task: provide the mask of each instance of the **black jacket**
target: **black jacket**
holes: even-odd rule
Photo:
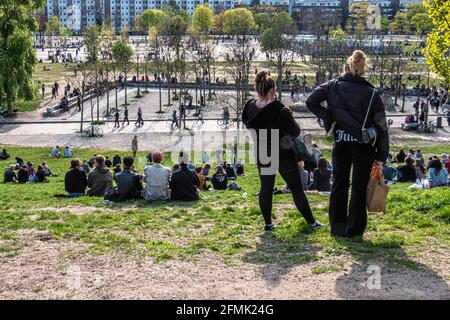
[[[295,160],[295,155],[291,149],[291,145],[287,143],[287,137],[296,137],[300,135],[301,130],[294,118],[291,111],[278,101],[274,101],[270,103],[263,108],[259,109],[256,105],[255,100],[249,100],[246,104],[243,110],[242,119],[247,129],[254,129],[256,133],[255,147],[260,145],[260,129],[279,129],[279,159],[282,160],[290,159]],[[271,130],[268,130],[267,143],[268,156],[272,156],[271,135]],[[258,156],[258,163],[261,167],[261,164]]]
[[[180,169],[173,172],[170,183],[171,197],[172,200],[184,200],[182,201],[199,200],[198,189],[200,185],[198,176],[196,172],[185,167],[181,167]]]
[[[361,130],[368,108],[374,87],[362,77],[353,76],[350,72],[333,80],[328,81],[315,89],[308,98],[306,102],[307,108],[323,121],[328,132],[334,122],[337,128],[344,130],[360,141],[361,139]],[[385,107],[380,95],[376,91],[365,127],[374,126],[377,130],[378,135],[376,143],[376,159],[380,161],[386,161],[389,150],[389,143],[388,130],[386,120]],[[323,101],[327,101],[327,107],[322,106]]]
[[[227,189],[228,181],[227,175],[224,173],[220,173],[216,172],[212,177],[211,182],[215,190],[225,190]]]
[[[85,171],[83,170],[79,170],[71,169],[66,173],[65,178],[65,190],[69,193],[85,193],[87,185],[87,176]]]
[[[115,180],[117,184],[118,190],[118,201],[122,201],[134,199],[139,199],[141,196],[141,192],[143,189],[142,183],[142,179],[140,175],[132,171],[128,168],[124,168],[124,170],[120,172],[115,175]]]

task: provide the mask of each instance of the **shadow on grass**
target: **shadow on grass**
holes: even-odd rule
[[[335,288],[338,297],[344,299],[450,299],[450,289],[446,281],[433,270],[426,265],[413,260],[402,248],[402,239],[394,236],[383,238],[379,241],[356,239],[349,239],[336,237],[335,241],[342,250],[350,254],[354,261],[350,268],[350,272],[345,272],[336,279]]]

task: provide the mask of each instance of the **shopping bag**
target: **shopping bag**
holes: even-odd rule
[[[370,178],[367,188],[367,208],[369,212],[384,212],[386,208],[387,198],[389,191],[389,186],[385,185],[384,178],[382,171],[380,167],[374,164],[371,171]]]

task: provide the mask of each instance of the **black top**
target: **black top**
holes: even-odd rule
[[[299,126],[293,116],[291,111],[278,101],[274,101],[261,108],[256,105],[256,100],[249,100],[246,104],[243,110],[242,117],[243,122],[248,129],[253,129],[256,133],[255,147],[260,146],[260,134],[267,129],[267,137],[266,141],[267,149],[267,156],[271,157],[276,148],[272,151],[271,136],[273,130],[279,130],[279,145],[278,153],[280,160],[291,159],[295,162],[295,156],[291,148],[292,146],[287,138],[299,136],[301,131]],[[257,160],[259,166],[268,166],[271,164],[264,164],[260,162],[259,155],[259,151]]]
[[[200,183],[196,172],[187,168],[188,167],[183,166],[178,170],[173,172],[170,183],[171,197],[172,200],[185,200],[183,201],[197,200],[199,199],[198,190]]]
[[[336,128],[347,132],[360,141],[362,137],[362,127],[367,112],[374,88],[373,85],[361,77],[346,73],[346,74],[323,84],[316,88],[307,99],[306,104],[309,110],[322,120],[326,129],[331,129],[333,123],[336,123]],[[377,129],[378,134],[376,144],[376,159],[380,161],[386,161],[389,150],[389,143],[388,130],[386,121],[385,106],[378,91],[376,91],[366,123],[366,127],[373,126]],[[323,101],[327,101],[327,107],[322,106]]]
[[[216,172],[212,177],[211,183],[212,183],[214,189],[217,190],[225,190],[227,189],[228,179],[226,174]]]
[[[19,183],[27,183],[29,178],[29,175],[27,170],[23,167],[19,169],[18,174],[17,173]]]
[[[65,178],[65,190],[69,193],[85,193],[85,192],[87,185],[87,179],[86,172],[83,170],[79,170],[71,169],[66,173]]]

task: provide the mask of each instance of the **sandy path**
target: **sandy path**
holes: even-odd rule
[[[317,266],[334,262],[326,260],[292,266],[284,266],[277,263],[265,264],[256,264],[240,262],[234,265],[226,264],[215,257],[203,254],[194,261],[173,261],[156,263],[147,257],[133,257],[118,255],[94,255],[82,253],[86,246],[70,241],[57,241],[47,234],[31,232],[22,235],[21,244],[28,244],[21,249],[19,254],[12,257],[0,256],[0,299],[148,299],[450,299],[450,281],[445,281],[434,271],[426,267],[421,270],[415,270],[390,266],[380,261],[356,262],[351,258],[346,259],[342,270],[314,275],[312,269]],[[369,289],[367,269],[369,264],[377,264],[381,269],[381,289]]]

